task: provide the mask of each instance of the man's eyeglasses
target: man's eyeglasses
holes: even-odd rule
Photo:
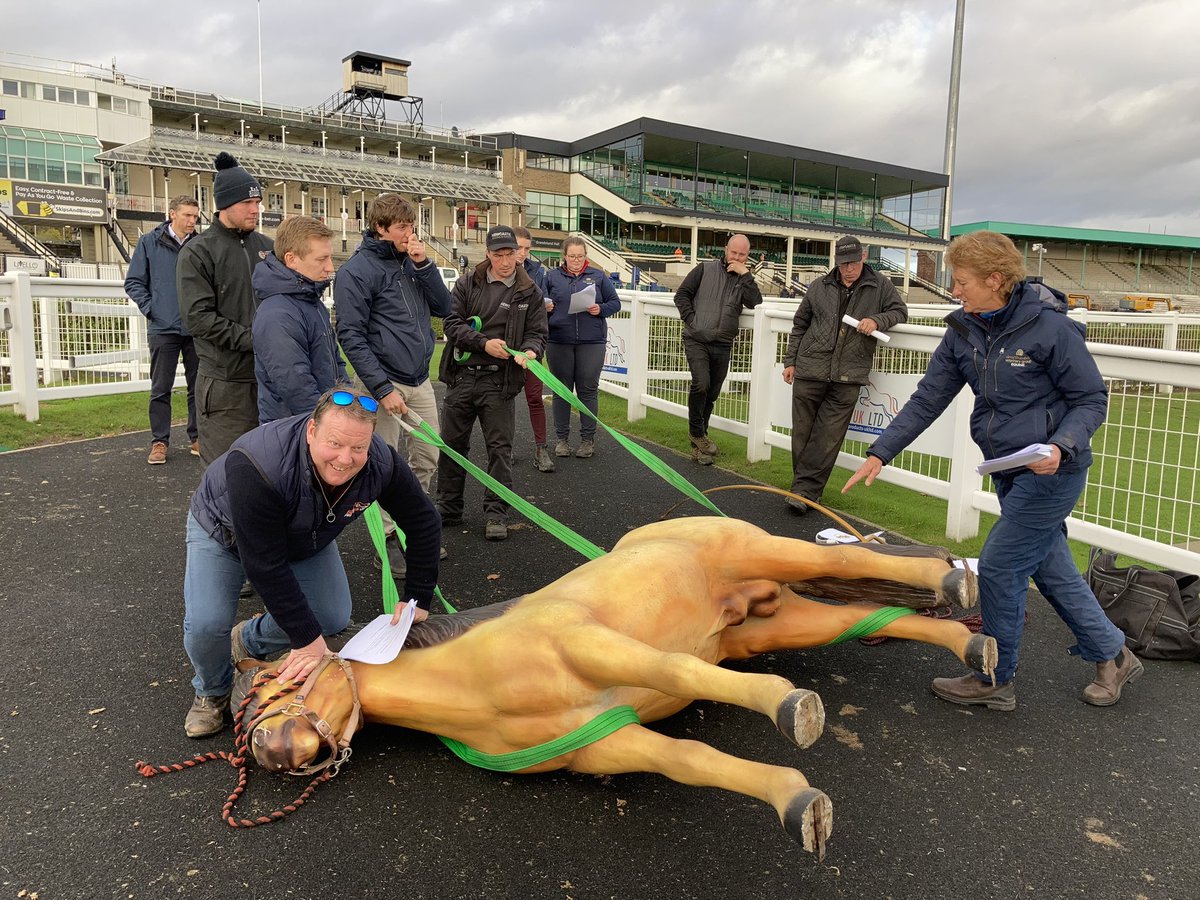
[[[330,396],[330,401],[335,405],[341,407],[349,407],[353,402],[357,401],[362,408],[369,412],[374,413],[378,410],[378,403],[374,398],[364,395],[359,395],[349,391],[341,390],[333,392]]]

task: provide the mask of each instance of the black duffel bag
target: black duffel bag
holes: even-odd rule
[[[1125,634],[1127,647],[1139,656],[1155,659],[1200,659],[1200,576],[1172,571],[1157,571],[1138,566],[1123,567],[1116,565],[1116,554],[1093,548],[1087,574],[1088,583],[1108,618]]]

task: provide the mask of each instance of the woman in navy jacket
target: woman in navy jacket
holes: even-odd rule
[[[1074,562],[1067,542],[1065,521],[1081,495],[1092,458],[1089,439],[1107,416],[1107,389],[1085,344],[1083,326],[1067,317],[1063,294],[1026,280],[1022,256],[1007,236],[981,230],[958,237],[948,248],[946,260],[954,271],[954,294],[963,305],[947,317],[947,330],[912,398],[869,449],[867,459],[846,484],[844,491],[863,478],[869,486],[880,471],[947,408],[965,383],[977,397],[971,419],[972,436],[987,459],[1007,455],[1037,442],[1050,446],[1049,457],[992,475],[1002,514],[989,533],[979,558],[979,581],[983,631],[996,639],[1000,653],[993,684],[976,673],[933,680],[933,693],[949,702],[1009,710],[1017,705],[1012,681],[1016,673],[1030,577],[1073,633],[1077,644],[1068,651],[1096,664],[1096,677],[1083,691],[1082,700],[1098,707],[1117,703],[1124,685],[1142,674],[1142,663],[1124,647],[1124,634],[1108,620]]]
[[[580,236],[570,236],[563,241],[563,264],[547,273],[545,290],[549,317],[549,340],[546,359],[551,373],[576,393],[587,409],[595,415],[598,411],[598,388],[607,346],[608,329],[605,319],[620,310],[621,302],[605,272],[587,263],[585,242]],[[570,457],[570,404],[556,396],[552,405],[556,436],[555,457]],[[574,454],[579,458],[589,458],[594,454],[595,419],[581,417],[579,445]],[[582,303],[589,304],[579,312],[571,313],[572,297],[582,294],[582,298],[575,301],[576,308]]]

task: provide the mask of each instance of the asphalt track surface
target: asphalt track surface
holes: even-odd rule
[[[1200,898],[1200,664],[1151,662],[1117,707],[1101,710],[1079,702],[1091,668],[1066,654],[1070,634],[1042,600],[1032,598],[1015,713],[962,708],[939,701],[928,691],[931,677],[961,672],[958,662],[940,649],[898,641],[764,655],[743,668],[779,674],[821,694],[827,711],[827,732],[806,752],[788,745],[764,716],[704,701],[655,727],[750,759],[798,767],[834,801],[834,831],[823,865],[789,840],[770,807],[741,795],[680,785],[658,776],[506,775],[470,768],[429,735],[370,725],[355,738],[352,761],[297,813],[265,828],[234,831],[218,815],[237,773],[224,762],[147,780],[136,774],[135,760],[169,763],[232,746],[231,732],[193,742],[182,733],[192,674],[181,644],[184,516],[200,463],[176,448],[166,466],[146,466],[147,433],[0,455],[0,611],[0,897],[120,898],[781,898]],[[518,491],[603,547],[668,510],[678,496],[605,436],[592,460],[565,459],[551,476],[533,470],[523,401],[518,400]],[[528,525],[502,543],[484,542],[479,487],[471,486],[464,527],[449,530],[441,585],[451,601],[464,608],[513,597],[547,583],[582,560]],[[728,491],[714,498],[724,510],[780,534],[811,538],[826,521],[790,517],[776,496]],[[366,621],[380,610],[366,527],[355,525],[339,541],[355,596],[355,621]],[[266,813],[293,799],[306,781],[253,771],[239,814]],[[717,467],[702,470],[669,449],[654,449],[702,488],[738,481]],[[172,447],[187,446],[179,428]]]

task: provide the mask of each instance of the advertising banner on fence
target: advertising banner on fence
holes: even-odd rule
[[[100,224],[107,220],[106,193],[103,189],[8,180],[0,180],[0,209],[14,218],[39,221],[49,224],[59,223]]]
[[[889,425],[916,388],[920,375],[880,373],[875,372],[870,375],[869,383],[862,387],[846,435],[847,440],[860,441],[869,444]],[[946,456],[952,444],[953,432],[952,412],[949,410],[941,416],[908,447],[912,450],[938,456]],[[782,365],[775,367],[780,379],[771,392],[772,421],[781,425],[789,425],[791,421],[791,388],[782,381]]]
[[[607,332],[606,349],[603,370],[608,376],[607,380],[623,383],[628,383],[628,365],[626,353],[630,328],[630,319],[626,316],[611,317],[606,320],[608,327]]]

